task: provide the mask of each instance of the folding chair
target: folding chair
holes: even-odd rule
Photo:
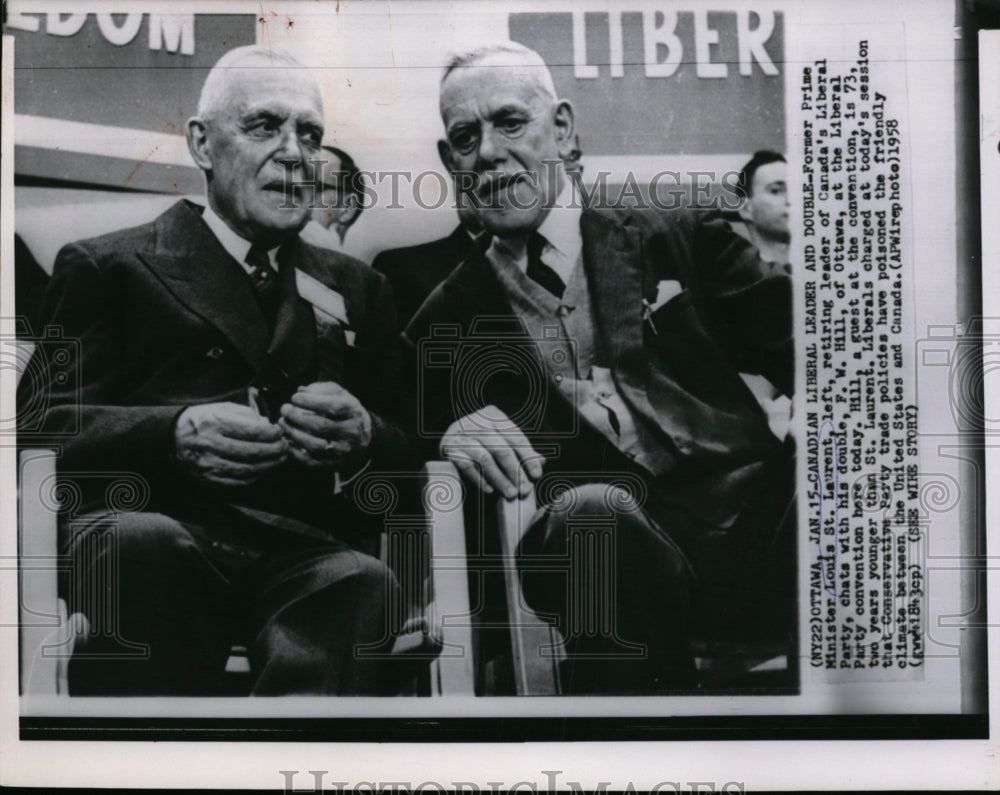
[[[58,572],[66,570],[70,562],[58,555],[57,537],[58,493],[55,450],[30,449],[20,452],[18,481],[20,690],[23,695],[68,695],[67,668],[74,650],[84,649],[90,626],[82,614],[68,615],[65,601],[58,596]],[[468,622],[469,602],[465,576],[465,544],[461,520],[462,484],[457,475],[430,464],[424,474],[427,482],[422,491],[424,505],[432,506],[426,528],[432,547],[431,565],[426,590],[430,601],[412,614],[403,632],[393,640],[391,655],[394,681],[403,683],[426,670],[427,695],[473,695],[472,640]],[[226,666],[235,682],[233,690],[239,691],[239,680],[249,673],[245,647],[235,645]],[[382,542],[383,550],[388,550],[394,537],[390,521]]]
[[[525,602],[516,560],[516,549],[536,511],[536,498],[533,490],[527,497],[512,501],[496,497],[490,498],[497,515],[505,591],[514,690],[517,695],[555,695],[560,693],[559,665],[565,658],[564,643],[558,631],[550,624],[542,620]],[[789,689],[786,684],[790,677],[794,645],[787,639],[760,641],[737,641],[696,639],[693,644],[700,685],[706,691],[732,689]],[[449,462],[432,462],[427,466],[431,478],[458,479],[457,470]],[[449,535],[454,539],[464,537],[464,532],[454,523],[461,518],[461,513],[451,512],[449,516]],[[433,506],[429,506],[432,527],[437,533],[443,518],[434,516]]]

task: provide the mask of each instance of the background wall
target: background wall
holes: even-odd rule
[[[451,51],[510,37],[537,49],[551,66],[559,93],[575,102],[586,181],[605,173],[612,192],[632,175],[643,188],[657,171],[675,171],[684,185],[697,170],[716,192],[719,174],[739,168],[755,148],[784,149],[783,18],[765,3],[642,2],[609,4],[541,3],[344,2],[337,3],[153,5],[179,13],[88,14],[85,3],[66,14],[33,13],[14,4],[4,30],[15,37],[15,228],[46,269],[62,242],[147,220],[174,197],[202,192],[201,176],[190,161],[183,137],[184,122],[194,111],[205,72],[226,50],[252,42],[289,49],[317,75],[324,97],[328,142],[350,151],[362,169],[374,172],[378,205],[366,211],[347,237],[349,251],[367,260],[384,248],[425,241],[449,233],[456,221],[449,201],[438,201],[443,179],[423,179],[421,194],[428,210],[418,206],[408,177],[390,173],[443,172],[435,147],[442,130],[437,110],[437,89],[442,65]],[[200,10],[244,10],[240,13],[193,13]]]

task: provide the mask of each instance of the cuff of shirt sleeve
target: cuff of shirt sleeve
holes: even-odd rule
[[[334,474],[334,494],[338,495],[356,479],[369,469],[372,462],[369,458],[364,464],[348,477],[344,477],[338,470]]]
[[[178,456],[176,444],[177,436],[177,428],[178,422],[181,416],[190,406],[185,405],[176,410],[169,423],[169,429],[168,438],[166,442],[166,448],[168,451],[168,463],[174,464],[178,463]]]

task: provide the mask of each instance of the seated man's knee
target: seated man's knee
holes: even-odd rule
[[[545,504],[519,545],[516,558],[523,592],[528,603],[534,609],[552,613],[561,613],[565,610],[570,582],[581,582],[580,570],[597,547],[607,547],[613,540],[616,515],[611,507],[620,496],[618,487],[595,483],[588,483],[561,490],[546,501],[546,494],[539,495]],[[585,579],[588,588],[594,584],[589,574]]]
[[[314,587],[310,590],[319,590],[340,585],[348,586],[360,593],[378,594],[390,592],[398,587],[395,576],[391,570],[379,560],[369,555],[354,550],[346,552],[338,552],[317,559],[313,565],[311,575]]]
[[[119,567],[137,566],[149,576],[170,566],[177,561],[190,557],[191,552],[197,550],[197,544],[189,531],[180,523],[168,516],[157,513],[109,513],[95,517],[82,531],[73,534],[72,546],[77,559],[110,554],[116,555]]]
[[[398,587],[397,581],[394,572],[379,560],[371,556],[359,552],[355,553],[357,570],[352,574],[361,587],[367,590],[388,592]]]
[[[619,534],[629,532],[628,528],[633,525],[645,528],[648,524],[636,496],[627,489],[617,485],[597,483],[588,483],[563,490],[556,495],[538,515],[525,537],[520,550],[521,554],[528,556],[536,555],[565,554],[570,551],[566,546],[566,536],[589,532],[602,533],[614,528]]]
[[[639,498],[627,488],[616,484],[594,483],[586,483],[566,489],[558,493],[547,506],[549,515],[572,516],[606,516],[638,512],[640,508]]]

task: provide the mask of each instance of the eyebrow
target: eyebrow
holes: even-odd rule
[[[530,111],[527,107],[523,106],[507,104],[494,111],[489,118],[494,118],[505,115],[516,114],[529,115]]]
[[[485,119],[488,120],[510,115],[522,115],[531,116],[531,110],[527,106],[512,104],[506,104],[491,112]],[[462,126],[480,124],[480,118],[474,119],[459,119],[454,122],[449,129],[457,128]]]
[[[282,121],[287,118],[287,114],[283,114],[267,109],[249,109],[240,114],[240,119],[245,123],[261,120],[269,120]]]

